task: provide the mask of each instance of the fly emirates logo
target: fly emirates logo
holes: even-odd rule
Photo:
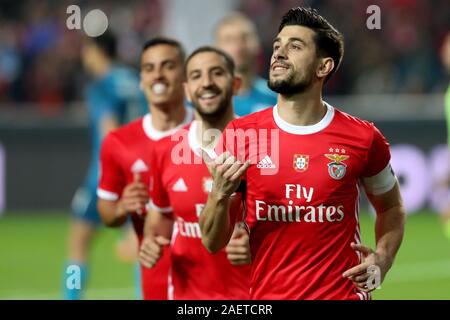
[[[176,221],[179,233],[181,236],[189,238],[201,238],[201,232],[200,227],[198,222],[192,222],[186,221],[182,218],[181,217],[177,217]],[[195,204],[195,207],[197,218],[199,217],[202,211],[205,204]]]
[[[326,206],[322,204],[315,206],[310,205],[314,196],[314,188],[310,187],[306,187],[296,184],[285,184],[285,198],[287,201],[287,205],[273,205],[260,200],[255,200],[256,214],[257,221],[293,222],[319,223],[328,222],[340,222],[344,217],[344,205],[334,206]]]

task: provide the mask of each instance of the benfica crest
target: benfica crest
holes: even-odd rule
[[[346,169],[347,165],[342,162],[346,160],[350,157],[348,155],[332,154],[325,154],[325,158],[326,157],[332,161],[332,162],[328,163],[328,170],[329,174],[333,179],[338,180],[342,179],[346,173]]]
[[[309,161],[309,155],[307,155],[295,154],[293,160],[293,166],[295,170],[299,172],[303,172],[307,170],[308,169]]]

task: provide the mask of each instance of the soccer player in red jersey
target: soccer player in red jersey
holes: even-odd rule
[[[191,121],[193,112],[185,108],[183,87],[184,77],[184,50],[178,42],[170,39],[162,38],[155,38],[144,44],[141,59],[141,88],[144,92],[150,106],[150,113],[139,119],[109,134],[104,140],[101,147],[100,160],[101,173],[97,192],[98,198],[98,208],[103,221],[107,226],[114,227],[123,225],[130,216],[140,244],[143,237],[143,228],[146,211],[145,207],[149,199],[149,187],[150,159],[155,143],[164,137],[173,133]],[[142,290],[144,299],[167,299],[167,284],[170,261],[167,257],[156,268],[150,269],[141,266]]]
[[[397,180],[391,168],[389,146],[382,134],[373,124],[340,111],[322,100],[322,87],[338,68],[343,55],[343,36],[314,10],[299,7],[289,10],[282,19],[278,34],[273,43],[269,82],[269,87],[278,93],[277,106],[232,121],[223,132],[222,150],[216,149],[218,156],[214,159],[203,152],[204,158],[213,177],[213,187],[200,218],[203,244],[213,253],[228,244],[234,220],[228,209],[233,202],[232,194],[245,186],[244,197],[252,256],[251,299],[371,299],[370,292],[381,283],[392,265],[403,236],[405,214]],[[376,250],[362,245],[358,218],[359,208],[360,182],[376,212]]]
[[[232,98],[239,88],[240,79],[234,76],[234,64],[232,59],[221,50],[211,47],[201,47],[193,52],[186,61],[186,95],[191,101],[196,111],[196,120],[182,130],[159,142],[153,154],[152,168],[153,184],[151,203],[152,210],[146,221],[145,236],[140,254],[141,262],[149,267],[157,266],[161,253],[161,249],[172,235],[171,260],[172,260],[171,277],[174,299],[192,300],[207,299],[249,299],[250,279],[250,251],[247,231],[238,224],[233,226],[230,235],[231,239],[226,248],[213,255],[208,252],[201,243],[201,236],[198,218],[210,191],[212,179],[202,159],[200,150],[205,149],[211,152],[220,138],[221,132],[234,117]],[[237,221],[242,221],[243,215],[242,207],[232,209]]]

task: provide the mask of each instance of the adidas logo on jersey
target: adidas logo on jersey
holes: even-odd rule
[[[174,185],[173,184],[172,190],[178,192],[184,192],[188,191],[187,187],[183,179],[181,178],[179,178]]]
[[[131,171],[134,173],[145,172],[149,170],[147,166],[143,160],[141,159],[137,159],[134,163],[131,168]]]
[[[275,168],[275,164],[274,164],[271,159],[267,154],[262,160],[258,162],[256,167],[260,169],[273,169]]]

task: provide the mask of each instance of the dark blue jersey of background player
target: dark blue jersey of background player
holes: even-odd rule
[[[80,299],[85,289],[88,270],[88,254],[93,237],[101,220],[96,206],[97,200],[96,192],[99,173],[99,152],[102,139],[111,131],[128,122],[145,114],[148,110],[145,98],[139,87],[139,76],[133,69],[118,65],[115,61],[117,44],[114,36],[108,32],[100,36],[95,38],[89,38],[83,43],[81,55],[84,68],[91,78],[85,89],[85,102],[88,109],[91,151],[91,159],[89,169],[84,182],[75,194],[72,203],[73,218],[70,224],[68,239],[68,254],[64,272],[62,292],[64,299]],[[66,271],[73,269],[73,265],[79,270],[80,278],[80,286],[76,287],[70,285],[70,274]]]
[[[87,106],[89,113],[89,126],[91,137],[91,162],[88,177],[88,185],[96,191],[98,176],[99,152],[102,139],[107,132],[111,124],[120,126],[144,115],[148,110],[145,98],[139,87],[139,78],[137,73],[133,70],[124,66],[114,65],[104,77],[93,80],[88,86],[85,93]]]

